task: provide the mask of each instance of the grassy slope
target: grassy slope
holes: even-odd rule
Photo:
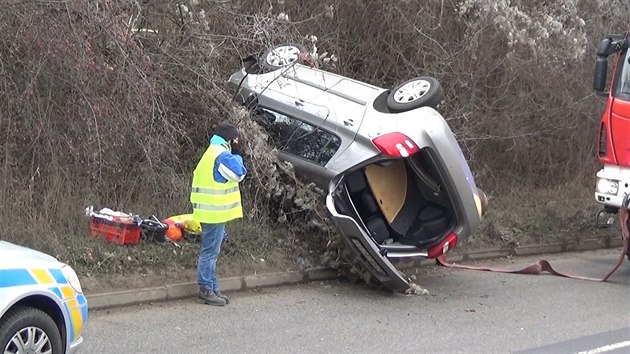
[[[517,189],[505,194],[492,196],[490,208],[477,233],[458,247],[467,250],[537,244],[544,244],[585,239],[618,237],[618,228],[599,230],[593,227],[594,216],[599,207],[592,197],[592,190],[589,185],[569,184],[551,189]],[[147,243],[131,247],[108,246],[85,235],[83,250],[107,249],[98,262],[88,261],[78,268],[89,292],[104,289],[159,285],[169,282],[195,281],[195,265],[198,243],[195,237],[178,242],[181,248],[168,244]],[[257,226],[239,222],[230,225],[230,240],[225,246],[218,265],[219,276],[225,277],[254,274],[266,272],[303,269],[312,266],[325,265],[327,257],[322,257],[322,235],[313,234],[293,238],[293,244],[288,244],[282,230],[262,230]]]

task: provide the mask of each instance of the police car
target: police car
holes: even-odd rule
[[[86,322],[88,314],[87,302],[76,274],[72,268],[47,254],[0,240],[0,353],[47,353],[51,354],[66,353],[74,353],[82,342],[81,331]]]

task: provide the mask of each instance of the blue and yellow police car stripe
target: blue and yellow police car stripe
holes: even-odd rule
[[[0,288],[4,288],[9,287],[31,285],[36,285],[37,283],[31,274],[25,269],[0,269]]]
[[[73,342],[79,335],[87,318],[87,309],[85,295],[79,294],[69,285],[67,280],[63,275],[60,269],[56,269],[35,268],[33,269],[0,269],[0,288],[20,286],[39,285],[45,286],[61,300],[63,304],[65,313],[69,315],[69,319],[70,327],[68,332],[70,336],[70,342]]]

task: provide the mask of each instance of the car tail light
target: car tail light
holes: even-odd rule
[[[607,135],[606,126],[603,122],[600,127],[599,136],[599,152],[598,150],[599,157],[605,157],[607,154]]]
[[[446,236],[441,242],[434,246],[428,249],[428,258],[436,258],[442,255],[447,253],[449,250],[454,249],[457,244],[458,238],[456,233],[452,232]]]
[[[414,154],[420,150],[418,146],[408,137],[401,133],[395,132],[380,136],[374,139],[373,140],[373,144],[384,154],[390,157],[407,157]]]

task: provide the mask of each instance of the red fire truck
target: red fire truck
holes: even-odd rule
[[[608,218],[604,221],[604,215],[617,213],[623,202],[625,194],[630,194],[630,49],[630,32],[623,34],[609,34],[601,41],[597,51],[594,79],[594,89],[598,94],[607,98],[606,107],[601,120],[599,130],[597,156],[602,167],[597,173],[597,179],[595,199],[603,205],[603,209],[597,213],[596,222],[600,227],[612,224],[612,219]],[[615,59],[609,86],[607,89],[608,59],[611,55]],[[630,260],[630,250],[627,256]],[[629,205],[625,205],[626,210]]]

